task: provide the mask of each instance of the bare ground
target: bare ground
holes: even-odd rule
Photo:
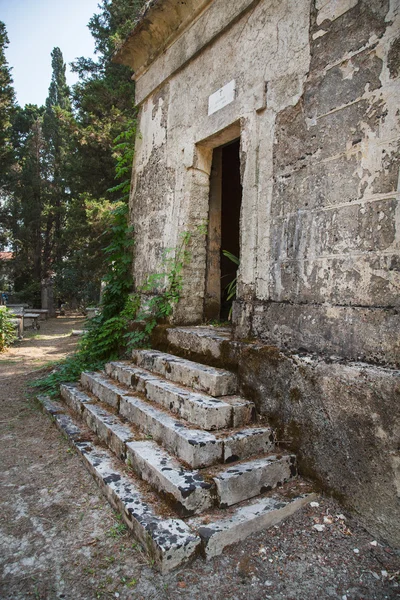
[[[109,506],[74,452],[48,418],[38,409],[28,384],[44,372],[38,369],[73,352],[77,339],[70,337],[71,329],[81,328],[83,322],[74,316],[44,322],[38,335],[30,336],[0,356],[0,462],[1,468],[0,481],[2,509],[0,513],[0,599],[88,599],[105,598],[171,600],[176,598],[226,600],[237,599],[310,600],[327,598],[345,600],[400,598],[400,555],[368,533],[332,499],[320,498],[318,506],[309,506],[283,523],[226,550],[222,556],[205,563],[200,557],[189,565],[166,576],[154,572],[138,546]],[[315,524],[325,525],[321,532],[314,528]]]

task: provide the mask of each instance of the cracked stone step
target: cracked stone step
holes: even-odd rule
[[[107,377],[97,372],[82,372],[80,382],[81,380],[82,387],[88,390],[103,402],[114,408],[118,411],[121,396],[127,393],[127,392],[111,382]]]
[[[254,404],[240,397],[226,397],[218,399],[208,395],[194,392],[177,384],[162,379],[143,369],[119,361],[108,363],[105,368],[107,375],[137,391],[145,393],[150,400],[160,405],[200,428],[210,431],[232,427],[239,427],[247,424],[251,421],[254,411]]]
[[[98,404],[94,404],[92,398],[77,388],[76,384],[62,384],[61,389],[62,398],[67,398],[67,403],[83,420],[89,427],[114,453],[120,459],[128,462],[140,477],[165,496],[171,504],[171,499],[176,510],[183,516],[198,514],[211,507],[213,503],[211,492],[215,485],[205,481],[198,471],[191,471],[186,468],[153,441],[138,441],[135,437],[135,433],[117,417]]]
[[[135,434],[128,425],[122,423],[120,419],[97,404],[93,403],[93,399],[89,396],[77,388],[76,384],[62,384],[60,388],[61,395],[66,401],[67,405],[79,415],[88,426],[99,438],[103,442],[114,452],[117,457],[124,461],[126,458],[126,443],[136,439]]]
[[[231,328],[207,326],[196,326],[194,327],[175,327],[167,329],[167,338],[169,342],[178,348],[195,355],[207,355],[217,359],[222,357],[224,344],[231,339]]]
[[[191,467],[196,468],[208,466],[222,461],[223,454],[223,441],[212,434],[201,430],[187,428],[184,424],[146,402],[133,396],[122,396],[120,403],[120,414],[136,425],[143,431],[166,448]]]
[[[97,373],[82,373],[82,384],[102,401],[114,407],[118,405],[118,410],[121,415],[163,446],[169,451],[192,468],[199,468],[209,466],[221,462],[231,462],[272,451],[274,438],[271,428],[247,428],[234,432],[226,437],[226,432],[214,434],[201,430],[187,427],[185,422],[174,418],[151,403],[136,397],[124,389],[115,385],[104,375]]]
[[[220,508],[225,508],[256,496],[260,494],[282,485],[297,474],[296,463],[296,457],[293,455],[271,455],[236,464],[221,472],[213,478],[216,485]]]
[[[199,472],[186,469],[175,459],[153,441],[135,441],[127,444],[127,450],[128,464],[146,481],[169,501],[177,512],[183,516],[199,514],[213,505],[212,491],[214,487],[212,483],[206,482]]]
[[[215,397],[234,395],[237,391],[237,379],[235,374],[225,370],[207,366],[169,354],[154,350],[133,350],[132,359],[137,366],[159,374],[171,381],[182,384]]]
[[[206,524],[202,524],[200,518],[189,519],[188,524],[195,529],[202,539],[206,557],[208,559],[221,554],[224,548],[235,543],[240,542],[252,534],[261,531],[278,523],[298,510],[318,496],[314,493],[301,495],[290,500],[283,497],[269,497],[257,500],[229,511],[229,516],[220,518],[210,522],[207,520]]]
[[[194,534],[185,522],[176,518],[164,518],[157,514],[156,509],[132,477],[128,477],[123,470],[119,470],[109,452],[84,439],[84,434],[69,415],[50,411],[59,429],[71,440],[83,459],[84,463],[113,507],[120,512],[124,520],[135,536],[142,544],[144,549],[154,561],[154,566],[164,574],[184,563],[196,554],[201,543],[200,537]],[[41,400],[44,409],[49,411],[51,400],[45,403]]]
[[[246,428],[235,432],[224,439],[224,452],[223,463],[230,463],[261,454],[272,452],[275,446],[275,437],[272,428],[268,427]]]

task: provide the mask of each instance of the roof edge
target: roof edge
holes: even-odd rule
[[[144,72],[157,57],[164,52],[167,47],[172,44],[175,39],[211,4],[213,0],[148,0],[140,12],[133,28],[121,46],[113,55],[113,61],[131,67],[137,77]]]

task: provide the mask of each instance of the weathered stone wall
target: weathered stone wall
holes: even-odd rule
[[[137,95],[141,102],[131,216],[136,229],[135,276],[139,285],[147,272],[161,271],[162,250],[178,246],[180,233],[208,220],[210,172],[213,146],[218,146],[218,134],[236,123],[240,124],[243,195],[241,223],[241,262],[234,319],[238,338],[252,334],[285,349],[302,349],[397,366],[400,362],[400,346],[395,332],[400,326],[398,290],[400,283],[398,180],[399,150],[399,4],[397,0],[288,1],[244,0],[234,3],[213,0],[182,35],[137,78]],[[192,261],[186,272],[186,286],[176,318],[186,323],[202,321],[205,286],[206,250],[204,237],[198,235],[192,243]],[[209,117],[207,113],[208,96],[234,78],[237,88],[235,101]]]
[[[374,535],[381,536],[395,546],[400,547],[400,456],[399,451],[400,429],[400,372],[359,363],[328,362],[308,356],[287,356],[273,347],[263,347],[256,349],[249,347],[240,353],[239,372],[243,392],[254,400],[271,423],[277,426],[279,439],[297,453],[300,471],[319,482],[323,490],[331,492],[343,502],[347,508],[357,512],[364,523]]]
[[[240,131],[243,196],[241,219],[241,260],[233,321],[237,340],[253,335],[275,349],[242,352],[239,368],[243,388],[256,402],[260,412],[270,418],[300,456],[302,467],[359,512],[368,527],[400,546],[399,517],[399,384],[400,346],[399,340],[400,232],[399,186],[400,8],[399,0],[216,0],[203,2],[192,23],[163,49],[136,78],[140,111],[131,207],[136,236],[134,267],[138,286],[148,273],[161,271],[163,250],[178,246],[181,232],[194,229],[208,218],[212,150]],[[175,319],[186,324],[202,322],[206,279],[206,241],[202,235],[193,236],[192,259],[185,271],[184,292]],[[208,117],[208,97],[234,78],[236,85],[235,101]]]
[[[217,135],[238,122],[240,126],[243,188],[242,217],[242,236],[241,297],[248,299],[254,298],[256,288],[265,277],[263,257],[268,243],[263,234],[269,217],[273,160],[273,132],[276,108],[280,110],[297,103],[302,93],[310,59],[309,42],[310,2],[243,0],[233,3],[215,0],[194,23],[137,81],[137,96],[141,102],[135,164],[135,177],[132,192],[132,218],[136,231],[135,276],[139,285],[145,272],[160,270],[162,248],[177,246],[180,232],[194,228],[208,219],[209,197],[209,177],[211,168],[212,148],[222,143]],[[202,321],[205,286],[206,252],[205,239],[199,236],[193,245],[191,266],[187,269],[186,289],[176,318],[186,322]],[[236,101],[208,117],[208,97],[233,78],[236,82]],[[267,108],[266,82],[275,95],[272,108]],[[163,226],[160,235],[154,238],[153,229],[155,219]],[[174,187],[163,186],[167,178],[165,172],[173,174]],[[180,69],[163,82],[172,65]],[[144,207],[153,206],[151,215],[147,217]],[[146,96],[157,82],[161,82],[155,91]],[[274,81],[283,88],[276,92]],[[257,264],[261,276],[256,278]],[[190,62],[183,62],[194,53]],[[281,85],[282,76],[286,84]]]
[[[297,103],[278,112],[275,119],[273,165],[273,188],[269,222],[269,263],[265,276],[268,282],[265,296],[258,294],[252,306],[238,305],[236,315],[240,333],[248,331],[283,348],[308,350],[391,365],[400,365],[399,327],[399,286],[400,282],[398,177],[399,173],[399,3],[380,0],[362,1],[349,0],[340,2],[318,2],[312,11],[310,35],[311,67],[301,97]]]

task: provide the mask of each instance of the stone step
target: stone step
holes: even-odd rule
[[[296,463],[296,457],[293,455],[271,455],[233,465],[227,469],[220,472],[217,476],[213,478],[216,485],[220,508],[224,508],[236,504],[254,497],[265,492],[281,486],[297,474]]]
[[[113,507],[120,512],[125,522],[153,561],[154,566],[159,569],[162,573],[166,573],[185,562],[196,554],[201,543],[200,538],[192,532],[188,525],[180,519],[161,516],[159,507],[160,501],[156,498],[150,498],[148,491],[142,489],[141,482],[136,480],[134,476],[125,472],[124,466],[111,456],[110,452],[95,445],[85,437],[85,433],[68,414],[61,414],[57,411],[50,411],[58,427],[74,445],[76,449],[80,454],[86,467],[92,475]],[[44,409],[48,411],[51,401],[47,398],[46,403],[42,402]]]
[[[60,429],[73,444],[91,473],[113,507],[120,512],[124,520],[150,556],[155,567],[164,574],[186,562],[200,551],[208,558],[221,554],[224,548],[281,521],[315,498],[316,494],[305,494],[304,482],[287,483],[279,492],[223,510],[212,510],[199,517],[192,517],[185,522],[178,518],[172,518],[167,507],[147,487],[145,482],[137,480],[133,474],[127,472],[126,467],[108,451],[91,442],[90,434],[71,417],[59,403],[55,403],[45,396],[39,396],[39,401]],[[198,496],[205,509],[213,492],[211,485],[199,480],[196,472],[187,472],[161,449],[157,455],[157,448],[153,441],[136,441],[125,443],[131,448],[127,455],[136,462],[135,467],[143,473],[147,471],[145,478],[157,488],[166,486],[157,478],[164,477],[175,489],[182,484],[181,499]],[[63,386],[63,396],[82,417],[95,406],[100,407],[85,393],[73,386]],[[242,474],[236,477],[230,468],[216,476],[230,485],[233,494],[238,477],[246,477],[246,464],[256,468],[258,459],[239,464]],[[293,466],[292,457],[281,457],[282,460],[289,459],[288,465]],[[105,420],[106,424],[111,428],[116,424]],[[104,417],[101,412],[91,414]],[[174,475],[169,474],[170,469],[175,471]],[[180,473],[181,479],[174,479]],[[266,458],[273,462],[271,456]]]
[[[283,457],[269,456],[238,464],[232,467],[220,469],[217,476],[207,475],[206,480],[200,472],[189,470],[153,441],[140,439],[137,433],[128,425],[121,422],[120,418],[94,402],[93,398],[83,392],[74,384],[63,384],[61,388],[61,394],[70,408],[79,415],[94,433],[122,460],[128,460],[138,475],[148,482],[172,504],[181,516],[199,514],[218,501],[222,508],[250,498],[287,480],[295,472],[294,457]]]
[[[117,457],[124,461],[126,460],[126,443],[137,439],[137,435],[129,425],[122,423],[118,417],[94,402],[93,398],[89,396],[82,391],[74,384],[62,384],[60,387],[61,396],[69,407],[77,414],[81,416],[86,425],[98,436],[101,441],[107,445]]]
[[[223,442],[210,433],[200,430],[187,428],[183,422],[173,418],[167,413],[154,406],[150,403],[132,395],[126,390],[111,383],[108,378],[98,373],[83,373],[81,379],[83,386],[95,395],[102,401],[113,407],[117,406],[121,415],[178,457],[193,468],[205,466],[221,462],[223,458]]]
[[[205,556],[208,559],[221,554],[224,548],[238,542],[241,542],[251,534],[264,530],[278,523],[298,510],[316,498],[317,494],[300,494],[289,499],[282,495],[269,496],[234,508],[227,511],[221,511],[218,515],[214,513],[214,521],[212,515],[206,515],[202,517],[195,517],[187,521],[188,525],[199,534],[202,539]]]
[[[204,392],[209,395],[215,397],[234,395],[237,391],[237,379],[235,374],[225,370],[207,366],[169,354],[153,350],[140,350],[133,350],[132,357],[133,361],[137,366],[161,375],[168,380],[190,387],[197,391]]]
[[[130,465],[140,477],[149,483],[155,490],[163,495],[179,514],[186,516],[200,513],[214,504],[214,494],[215,484],[206,482],[198,471],[192,471],[187,469],[153,441],[140,439],[136,432],[128,425],[121,422],[120,418],[114,415],[98,404],[94,403],[92,398],[77,388],[76,384],[62,384],[61,389],[61,394],[70,408],[83,419],[86,424],[113,452],[116,456]]]
[[[119,410],[120,400],[123,395],[127,393],[127,391],[116,385],[106,377],[100,373],[96,372],[91,373],[82,371],[80,380],[83,388],[90,391],[95,396],[103,402],[114,408],[117,412]]]
[[[189,389],[161,378],[148,371],[121,361],[106,363],[105,370],[108,376],[123,384],[128,386],[135,390],[143,393],[152,401],[160,405],[200,428],[210,431],[232,427],[240,427],[251,422],[255,409],[253,403],[236,396],[226,396],[219,400],[209,395],[193,392]]]
[[[194,468],[206,467],[217,463],[226,462],[225,455],[229,462],[246,458],[273,450],[273,436],[271,428],[250,428],[235,432],[228,436],[220,435],[186,427],[183,422],[172,417],[139,398],[131,396],[121,397],[120,414],[137,426],[181,460]]]
[[[237,431],[214,434],[201,430],[188,427],[184,421],[174,418],[169,414],[151,403],[134,396],[126,390],[114,384],[104,375],[97,373],[83,373],[81,378],[82,384],[102,401],[113,407],[118,406],[118,410],[121,415],[139,428],[192,468],[206,467],[218,463],[231,462],[272,451],[274,444],[273,432],[270,427],[248,428]]]
[[[232,463],[241,460],[270,452],[272,452],[275,446],[275,437],[272,429],[268,427],[246,428],[235,432],[224,438],[224,450],[223,463]]]
[[[120,414],[134,424],[173,454],[192,468],[203,467],[221,462],[223,458],[223,441],[212,434],[205,431],[187,428],[182,421],[175,419],[166,413],[139,398],[132,396],[122,396],[120,406]]]
[[[144,441],[128,442],[127,448],[128,463],[135,471],[139,475],[161,494],[174,509],[182,516],[198,514],[213,506],[214,502],[213,493],[215,486],[211,483],[205,481],[200,472],[186,469],[174,458],[169,455],[166,451],[153,441]]]
[[[169,344],[191,356],[206,357],[208,362],[212,360],[220,361],[224,354],[224,348],[232,337],[231,328],[208,326],[195,326],[193,327],[172,327],[167,329],[167,339]]]

